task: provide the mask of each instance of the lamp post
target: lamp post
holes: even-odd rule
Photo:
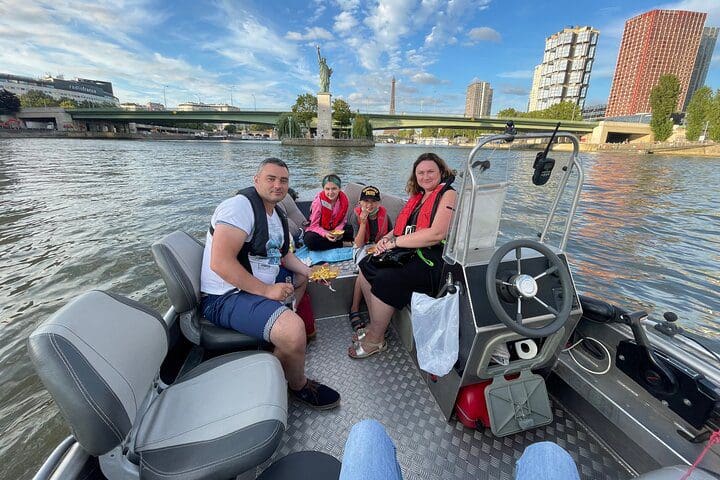
[[[230,93],[230,105],[233,106],[234,106],[233,99],[233,89],[234,85],[230,85],[229,87]]]
[[[163,85],[163,91],[164,107],[167,111],[168,106],[167,108],[166,90],[167,85]]]
[[[709,124],[709,121],[706,121],[705,124],[702,136],[702,142],[706,142],[707,136],[707,132]]]
[[[256,97],[254,93],[251,93],[251,95],[253,99],[254,111],[257,111],[256,101]]]

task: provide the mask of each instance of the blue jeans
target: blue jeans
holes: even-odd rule
[[[397,460],[395,447],[382,425],[374,420],[363,420],[353,426],[346,442],[339,480],[402,480],[402,473]],[[516,463],[515,480],[580,480],[577,468],[572,458],[563,448],[552,442],[540,442],[528,446]]]
[[[515,480],[579,480],[578,470],[574,461],[567,451],[553,442],[541,442],[529,445],[516,463],[515,472]]]
[[[353,426],[346,442],[343,457],[339,480],[402,480],[402,473],[396,457],[396,451],[395,446],[382,425],[374,420],[363,420]]]

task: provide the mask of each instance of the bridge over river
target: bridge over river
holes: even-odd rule
[[[293,114],[291,112],[263,110],[243,111],[181,111],[173,110],[151,111],[130,111],[115,109],[84,109],[35,108],[22,110],[18,117],[25,120],[38,120],[43,119],[54,122],[59,131],[71,124],[83,124],[85,128],[92,125],[126,125],[131,122],[146,124],[160,123],[165,125],[200,122],[205,123],[233,123],[256,124],[274,126],[281,114]],[[519,131],[545,131],[553,129],[559,120],[553,119],[481,117],[469,118],[459,115],[418,113],[397,114],[363,113],[371,122],[375,130],[411,128],[455,128],[503,131],[509,119],[513,121]],[[604,143],[608,141],[631,141],[642,140],[647,141],[651,139],[649,125],[617,122],[601,122],[571,121],[563,120],[561,129],[581,135],[592,134],[589,138],[590,143]]]

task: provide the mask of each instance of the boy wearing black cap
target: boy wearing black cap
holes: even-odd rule
[[[354,247],[359,250],[355,261],[359,262],[367,253],[367,246],[374,244],[385,235],[392,230],[392,223],[385,208],[381,204],[381,199],[379,189],[373,186],[367,186],[361,191],[359,205],[354,208],[355,215],[351,216],[350,223],[356,233],[354,240]],[[365,326],[365,321],[360,317],[359,308],[363,293],[356,282],[353,298],[353,302],[349,314],[352,327],[356,330]]]

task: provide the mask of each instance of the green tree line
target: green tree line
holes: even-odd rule
[[[720,89],[716,90],[714,94],[710,87],[705,86],[698,89],[692,96],[687,108],[686,117],[686,139],[692,141],[697,141],[702,134],[706,133],[706,139],[710,139],[716,142],[720,142]]]
[[[99,102],[83,101],[79,102],[73,99],[66,97],[62,97],[57,99],[49,95],[37,90],[31,90],[26,93],[19,96],[20,103],[23,108],[44,107],[59,107],[67,109],[80,108],[117,108],[115,104],[108,102]]]
[[[521,112],[511,108],[501,110],[496,114],[500,118],[527,118],[550,119],[577,121],[582,121],[582,109],[576,104],[569,101],[565,101],[551,106],[545,109],[528,112]]]
[[[302,136],[302,128],[309,129],[312,120],[317,117],[318,106],[317,97],[309,93],[298,95],[295,103],[291,108],[292,114],[284,114],[279,117],[276,126],[280,137],[292,137],[296,138]],[[353,138],[372,138],[372,125],[366,118],[352,112],[350,105],[344,99],[335,99],[332,103],[332,118],[334,123],[343,130],[352,125],[350,131]]]
[[[16,95],[4,89],[0,90],[0,114],[7,115],[12,115],[16,113],[20,110],[21,105],[20,100]]]

